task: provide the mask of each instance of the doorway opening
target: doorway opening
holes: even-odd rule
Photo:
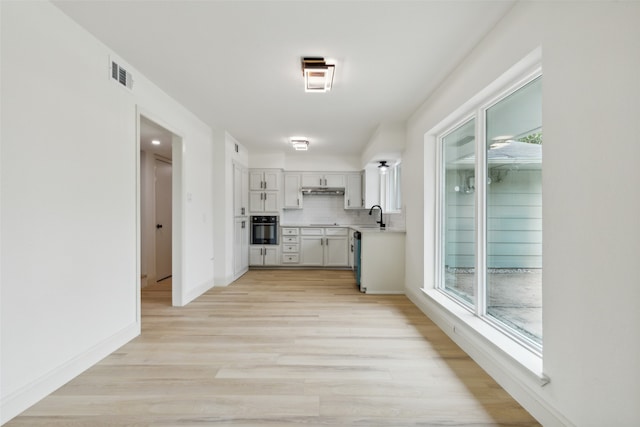
[[[159,296],[164,295],[167,304],[180,305],[181,297],[180,275],[181,233],[180,221],[181,203],[181,166],[182,138],[171,131],[167,126],[140,114],[139,121],[139,252],[140,288],[146,291],[140,295],[155,294]],[[162,292],[148,292],[155,289]]]

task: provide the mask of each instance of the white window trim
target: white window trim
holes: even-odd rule
[[[433,302],[453,316],[459,321],[459,326],[453,325],[451,332],[465,340],[473,342],[480,341],[488,341],[494,348],[499,350],[503,355],[512,360],[522,367],[528,375],[536,380],[540,386],[544,386],[550,382],[549,377],[543,373],[543,360],[541,355],[533,352],[500,329],[479,317],[460,302],[440,289],[434,288],[430,289],[422,289],[423,293]]]
[[[524,368],[537,379],[542,387],[551,380],[543,373],[542,348],[497,322],[491,321],[487,316],[479,314],[485,312],[485,308],[479,303],[487,300],[477,294],[475,308],[471,309],[442,289],[442,263],[444,250],[443,229],[444,200],[443,155],[441,136],[446,134],[473,118],[476,118],[476,145],[484,140],[486,110],[493,105],[538,77],[542,75],[541,60],[541,49],[538,48],[447,117],[435,127],[425,134],[425,141],[430,137],[436,142],[436,211],[435,234],[436,238],[434,288],[425,284],[422,290],[431,300],[455,317],[477,338],[486,340]],[[486,186],[476,187],[476,205],[479,211],[476,216],[476,240],[484,242],[485,226],[479,222],[485,220]],[[486,293],[486,268],[484,264],[484,246],[479,244],[476,256],[476,277],[483,281],[476,289]],[[476,148],[476,169],[479,182],[486,182],[486,169],[479,167],[487,152]],[[460,333],[453,327],[454,333]]]

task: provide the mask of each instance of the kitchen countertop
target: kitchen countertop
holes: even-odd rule
[[[387,227],[382,229],[378,226],[374,227],[368,226],[349,225],[348,227],[353,229],[362,233],[406,233],[405,229],[391,227]]]
[[[291,227],[295,228],[300,227],[325,228],[348,228],[365,233],[404,233],[407,231],[401,228],[389,227],[382,229],[377,225],[373,226],[369,224],[339,224],[335,223],[331,224],[317,224],[313,223],[311,224],[281,224],[280,227]]]
[[[303,224],[282,224],[281,222],[280,226],[283,227],[294,227],[292,228],[300,227],[323,228],[347,228],[351,227],[350,225],[340,224],[335,223],[331,224],[328,223],[324,224],[317,223]]]

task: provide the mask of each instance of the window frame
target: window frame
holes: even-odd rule
[[[436,150],[436,227],[435,231],[436,243],[434,289],[473,315],[537,356],[542,357],[543,345],[487,314],[487,160],[486,127],[487,113],[489,109],[543,75],[541,63],[537,62],[534,66],[521,73],[507,83],[494,87],[480,97],[478,102],[461,109],[452,119],[435,134]],[[473,283],[473,306],[461,300],[445,289],[445,273],[444,268],[446,229],[446,200],[445,175],[446,171],[444,143],[444,138],[457,129],[475,118],[475,158],[474,173],[476,185],[474,194],[475,244],[475,273]]]

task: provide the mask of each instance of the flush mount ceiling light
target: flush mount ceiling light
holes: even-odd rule
[[[302,57],[302,69],[304,78],[305,92],[318,92],[322,93],[331,90],[334,73],[334,64],[326,64],[324,58],[320,57]]]
[[[387,164],[387,161],[379,161],[379,166],[378,166],[380,174],[386,174],[387,171],[389,167]]]
[[[155,139],[150,142],[154,145],[159,145],[161,144],[160,140]]]
[[[307,151],[308,149],[308,141],[303,139],[291,139],[291,143],[293,147],[296,151]]]

